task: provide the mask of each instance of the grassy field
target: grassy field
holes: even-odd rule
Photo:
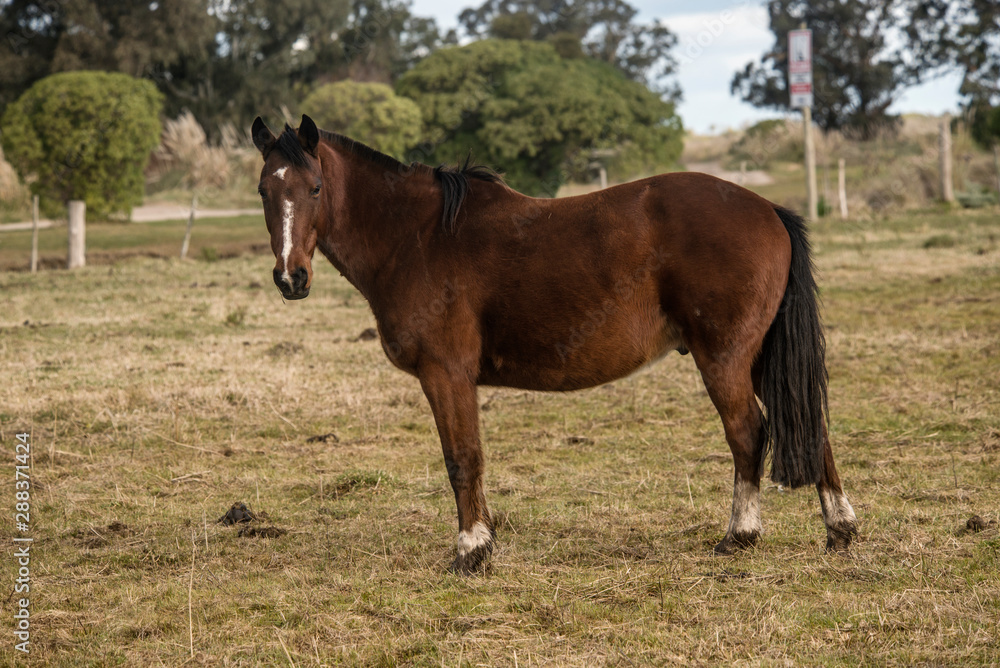
[[[164,258],[175,258],[179,255],[187,224],[185,220],[146,223],[88,222],[86,226],[87,264],[106,264],[137,256]],[[248,252],[271,252],[262,214],[258,216],[246,216],[230,218],[198,218],[193,228],[188,257],[212,260],[234,256]],[[30,267],[31,231],[0,232],[0,270],[23,270]],[[67,257],[67,227],[63,224],[47,229],[39,229],[39,266],[45,268],[65,268]]]
[[[214,261],[199,246],[246,248],[267,243],[260,221],[205,221],[219,236],[197,240],[193,261],[140,256],[74,271],[0,272],[0,441],[8,455],[4,500],[12,517],[15,433],[31,431],[31,662],[36,665],[446,665],[987,665],[1000,663],[1000,538],[995,524],[978,533],[964,530],[970,516],[1000,517],[1000,216],[992,212],[920,213],[876,223],[824,221],[814,232],[828,332],[833,448],[862,530],[850,556],[827,556],[818,501],[813,491],[763,486],[764,537],[757,549],[730,559],[711,556],[728,520],[733,472],[720,424],[690,358],[674,355],[636,376],[597,389],[564,395],[481,389],[489,497],[499,530],[499,548],[486,577],[462,578],[444,572],[455,550],[456,515],[431,416],[416,380],[390,367],[377,342],[358,338],[373,322],[365,301],[328,265],[317,263],[312,297],[285,304],[269,281],[273,257],[250,254]],[[260,524],[286,531],[281,536],[243,536],[216,521],[238,500],[268,515]],[[0,581],[8,590],[0,664],[16,662],[12,626],[16,566],[9,547],[0,561]],[[154,234],[156,225],[91,229],[92,234]],[[5,544],[18,534],[9,520],[0,526]],[[179,247],[183,222],[166,235]],[[18,236],[0,238],[6,254]]]

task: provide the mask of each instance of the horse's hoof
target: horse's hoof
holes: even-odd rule
[[[854,536],[858,534],[856,523],[844,523],[838,526],[827,526],[827,538],[826,551],[832,553],[847,553]]]
[[[491,541],[479,546],[465,554],[460,553],[450,565],[448,570],[453,573],[460,575],[467,575],[484,574],[488,571],[489,565],[489,558],[493,549],[493,542]]]
[[[720,556],[732,555],[738,552],[753,546],[756,542],[758,538],[758,534],[727,534],[725,538],[714,547],[714,554]]]

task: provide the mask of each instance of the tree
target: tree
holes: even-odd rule
[[[55,72],[87,69],[121,72],[153,80],[165,96],[166,112],[173,117],[189,109],[211,136],[224,121],[246,126],[258,114],[280,115],[315,84],[346,78],[389,82],[444,42],[433,20],[413,16],[405,0],[0,0],[0,35],[8,48],[0,49],[0,111],[36,81]]]
[[[408,3],[397,0],[353,0],[346,26],[340,31],[337,41],[342,51],[338,55],[338,71],[334,74],[361,81],[393,82],[416,62],[445,43],[455,43],[457,39],[453,32],[445,36],[441,36],[434,19],[412,16]]]
[[[906,13],[909,17],[906,27],[906,33],[911,47],[923,68],[939,68],[958,67],[964,75],[960,90],[972,106],[1000,104],[1000,4],[993,0],[906,0]]]
[[[0,111],[36,81],[52,73],[85,69],[123,72],[132,76],[156,79],[186,58],[212,48],[215,32],[214,22],[208,13],[208,0],[120,0],[113,2],[94,0],[0,0],[0,34],[4,39],[6,48],[0,49]]]
[[[623,0],[544,0],[540,2],[525,0],[487,0],[481,7],[464,10],[458,18],[468,35],[477,38],[489,37],[553,42],[562,57],[571,57],[574,51],[613,65],[632,80],[663,87],[663,91],[678,98],[679,92],[674,88],[667,89],[663,79],[674,72],[676,63],[670,52],[677,42],[676,37],[666,26],[656,21],[646,24],[636,22],[637,9]]]
[[[420,109],[411,99],[396,95],[390,86],[378,83],[361,83],[350,81],[342,81],[322,86],[311,93],[301,104],[302,112],[312,117],[321,128],[346,135],[391,155],[401,157],[406,149],[416,144],[421,136],[422,124]]]
[[[770,0],[767,5],[776,44],[757,62],[748,63],[732,80],[731,91],[757,108],[789,109],[788,64],[788,33],[804,22],[813,31],[813,82],[814,94],[813,119],[824,130],[845,129],[868,139],[880,128],[896,126],[896,120],[887,110],[904,90],[921,79],[921,70],[909,55],[904,43],[891,47],[887,35],[892,26],[898,25],[899,0]]]
[[[411,16],[408,4],[401,0],[210,0],[210,11],[218,22],[217,46],[201,54],[194,54],[168,71],[169,79],[179,82],[170,88],[208,129],[227,119],[245,126],[257,114],[280,114],[285,106],[294,112],[295,101],[316,84],[348,78],[367,81],[390,82],[416,60],[441,43],[434,20]]]
[[[42,196],[50,214],[60,209],[52,204],[80,198],[98,218],[119,212],[129,215],[132,207],[142,202],[145,169],[152,150],[159,142],[162,96],[152,82],[117,73],[79,71],[52,75],[36,83],[15,102],[8,106],[0,122],[4,152],[24,182],[30,183],[33,192]]]
[[[970,133],[975,141],[985,148],[991,148],[995,150],[1000,144],[1000,106],[992,106],[982,103],[970,109]]]
[[[1000,194],[1000,106],[990,106],[986,100],[981,99],[972,106],[969,112],[971,118],[970,129],[974,140],[982,146],[992,150],[994,158],[998,194]]]
[[[336,34],[344,27],[349,9],[349,0],[210,0],[210,10],[220,23],[217,53],[207,62],[210,89],[208,107],[214,111],[212,119],[200,119],[205,126],[213,126],[225,117],[244,127],[258,114],[279,113],[281,105],[292,105],[297,87],[310,85],[325,68],[333,66],[339,47],[336,43]]]
[[[433,162],[452,162],[464,159],[470,150],[475,159],[504,169],[510,185],[531,194],[553,194],[569,173],[589,163],[588,155],[596,149],[618,149],[613,174],[620,177],[673,164],[680,155],[682,128],[673,105],[637,82],[630,81],[608,64],[588,59],[564,59],[548,43],[487,39],[466,46],[441,49],[417,64],[397,84],[397,93],[414,99],[424,113],[427,143],[410,157]]]

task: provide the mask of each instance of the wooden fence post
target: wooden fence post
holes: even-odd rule
[[[187,256],[192,229],[195,218],[197,202],[197,196],[195,193],[192,197],[191,208],[184,238],[180,254],[181,259],[185,259]]]
[[[992,149],[993,150],[994,162],[997,184],[998,196],[1000,196],[1000,144],[994,142]]]
[[[71,199],[68,203],[68,261],[67,265],[69,269],[85,266],[85,214],[86,206],[84,201]]]
[[[841,158],[838,161],[838,195],[841,219],[848,219],[848,208],[846,194],[846,180],[845,159]]]
[[[32,240],[30,266],[31,273],[36,273],[38,266],[38,242],[39,220],[39,195],[34,195],[32,201]]]
[[[955,202],[955,198],[953,189],[951,145],[950,116],[946,113],[941,121],[939,146],[940,152],[941,192],[943,202],[951,203]]]

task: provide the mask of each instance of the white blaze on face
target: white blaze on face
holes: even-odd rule
[[[283,180],[286,172],[288,168],[287,166],[283,166],[275,171],[272,176],[274,176],[282,180]]]
[[[491,540],[491,533],[488,527],[482,522],[477,522],[469,531],[460,531],[458,537],[458,551],[459,555],[464,557],[472,552],[477,548],[487,543]]]
[[[288,200],[283,200],[282,216],[283,234],[283,242],[281,254],[283,262],[283,269],[282,278],[291,288],[292,282],[288,269],[288,261],[292,246],[292,228],[294,220],[293,209],[293,203]]]

